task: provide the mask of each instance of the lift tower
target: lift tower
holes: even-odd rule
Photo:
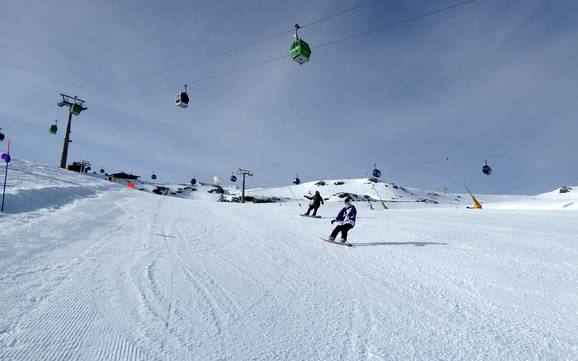
[[[240,175],[243,177],[242,184],[242,192],[241,203],[245,203],[245,177],[248,176],[254,176],[254,173],[248,170],[243,169],[239,168],[236,172],[236,174]]]
[[[77,116],[83,111],[87,109],[84,105],[85,101],[80,99],[76,96],[71,96],[63,94],[59,94],[62,96],[62,100],[56,104],[60,107],[67,107],[69,112],[68,117],[68,121],[66,129],[61,159],[60,166],[61,168],[66,169],[67,160],[68,152],[68,147],[70,142],[71,124],[72,116],[73,114]]]

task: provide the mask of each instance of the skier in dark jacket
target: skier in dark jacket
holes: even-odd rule
[[[307,211],[304,215],[308,216],[312,209],[313,211],[313,216],[316,216],[318,208],[324,203],[323,199],[319,192],[320,191],[316,191],[314,195],[310,197],[311,196],[305,196],[305,198],[309,199],[310,203],[309,207]]]
[[[339,213],[335,219],[331,221],[332,224],[337,221],[338,223],[337,227],[334,229],[329,238],[330,241],[334,241],[338,234],[341,232],[341,238],[340,242],[344,244],[347,240],[347,235],[349,230],[353,228],[355,224],[357,211],[355,207],[352,202],[352,198],[348,196],[345,200],[345,206]]]

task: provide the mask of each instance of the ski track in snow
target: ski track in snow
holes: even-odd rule
[[[311,219],[294,216],[301,210],[293,204],[273,205],[226,204],[161,197],[128,190],[115,190],[33,217],[0,218],[2,229],[0,272],[0,360],[10,360],[451,360],[578,360],[577,290],[578,276],[575,212],[530,212],[490,210],[481,212],[459,209],[370,211],[360,206],[360,220],[349,236],[354,247],[339,247],[317,240],[331,231],[330,219]],[[319,211],[324,216],[336,214],[341,204],[328,204]]]

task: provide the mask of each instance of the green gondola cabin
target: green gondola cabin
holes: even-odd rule
[[[294,60],[301,65],[305,63],[309,60],[311,53],[311,49],[306,42],[299,38],[298,33],[300,27],[297,23],[295,26],[294,40],[291,46],[290,54],[293,60]]]
[[[296,39],[292,44],[290,52],[291,56],[295,61],[301,65],[310,60],[309,59],[311,54],[311,50],[308,44],[304,41],[300,39]]]
[[[75,104],[77,103],[70,105],[70,112],[75,115],[79,115],[81,111],[85,110],[85,108],[80,104]]]
[[[57,129],[58,129],[56,124],[54,124],[50,126],[49,131],[52,134],[57,134]]]

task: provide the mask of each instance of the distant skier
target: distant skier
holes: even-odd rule
[[[305,198],[309,199],[310,203],[309,207],[307,211],[304,215],[309,216],[312,209],[314,211],[313,212],[312,216],[316,216],[318,208],[324,203],[323,199],[319,192],[317,190],[313,196],[305,196]]]
[[[335,219],[331,221],[332,224],[337,221],[338,223],[337,227],[334,229],[329,238],[330,241],[334,241],[338,234],[341,232],[341,243],[345,243],[347,240],[347,235],[349,230],[353,228],[355,224],[357,211],[353,204],[352,200],[349,196],[345,198],[345,206],[339,213]]]

